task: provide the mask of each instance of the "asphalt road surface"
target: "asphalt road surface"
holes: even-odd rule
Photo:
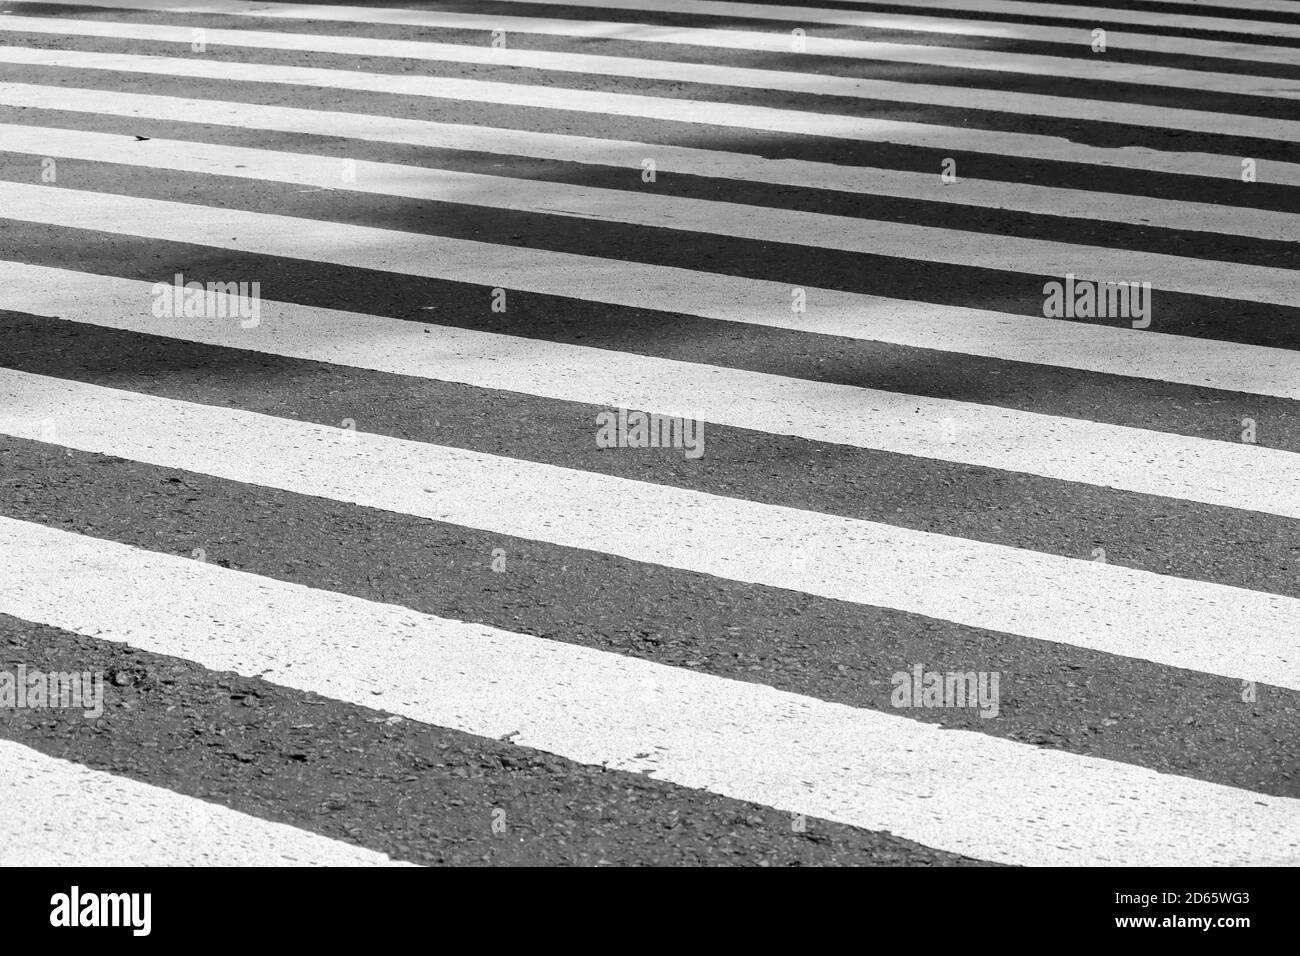
[[[1014,2],[1010,0],[450,2],[370,5],[144,0],[36,3],[0,2],[0,864],[1087,865],[1300,864],[1300,2],[1290,0]]]

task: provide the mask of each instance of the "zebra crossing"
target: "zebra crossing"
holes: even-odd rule
[[[0,5],[0,656],[0,863],[15,865],[803,864],[1292,865],[1300,862],[1300,539],[1299,168],[1300,3],[1284,0],[1086,4],[951,0],[809,4],[704,0],[444,0],[397,7],[217,0],[13,0]],[[103,716],[91,720],[17,687],[18,671],[103,673]],[[627,410],[697,427],[700,456],[669,440],[630,440]],[[1071,318],[1051,317],[1047,287],[1069,281]],[[610,411],[622,413],[616,442],[597,437]],[[1128,287],[1145,289],[1146,315],[1128,313]]]

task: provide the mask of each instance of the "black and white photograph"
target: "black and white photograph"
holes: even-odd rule
[[[293,882],[265,868],[395,868],[382,886],[431,886],[411,868],[859,868],[863,888],[929,871],[919,886],[1034,886],[1039,868],[1093,874],[1101,891],[1080,910],[1115,939],[1180,928],[1231,947],[1251,938],[1248,874],[1300,862],[1300,0],[56,0],[0,0],[0,864],[53,883],[22,916],[35,925],[145,938],[168,908],[142,891],[222,872],[251,899]]]

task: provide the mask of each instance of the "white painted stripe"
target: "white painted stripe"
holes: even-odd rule
[[[0,844],[0,866],[140,867],[147,866],[401,866],[384,855],[168,790],[46,755],[11,741],[0,739],[0,799],[3,803],[5,832]],[[7,570],[2,588],[21,588]],[[158,608],[159,622],[170,617],[171,609]],[[6,519],[5,532],[25,530]],[[85,569],[70,572],[79,580]],[[0,601],[9,604],[7,592]]]
[[[151,396],[5,369],[0,371],[0,394],[6,414],[0,432],[105,455],[313,496],[735,580],[920,614],[926,617],[1300,690],[1300,656],[1294,637],[1300,625],[1300,599],[854,519],[372,434],[305,422]],[[1275,504],[1297,516],[1295,455],[1266,451],[1228,477],[1238,498],[1258,490],[1257,508]],[[1125,429],[1146,442],[1133,468],[1194,470],[1165,454],[1170,437]],[[895,402],[893,430],[926,431],[927,408]],[[1094,466],[1089,451],[1058,432],[1048,455],[1076,454],[1080,470]],[[996,411],[980,410],[992,445]],[[1216,443],[1177,439],[1188,454]],[[848,408],[845,420],[857,421],[856,409]],[[1290,475],[1273,466],[1283,458]]]
[[[657,194],[364,161],[355,162],[356,182],[344,182],[338,158],[154,138],[144,141],[120,135],[41,127],[0,124],[0,148],[7,151],[263,181],[335,186],[341,190],[702,233],[758,241],[990,269],[1036,276],[1090,275],[1104,281],[1150,282],[1155,289],[1285,305],[1300,305],[1300,271],[1012,236],[982,233]],[[30,216],[33,210],[15,211],[0,208],[10,218]],[[94,194],[74,192],[73,205]],[[1025,290],[1042,296],[1037,279]]]
[[[942,67],[1027,74],[1289,99],[1300,97],[1300,81],[1235,73],[1218,73],[1135,64],[1097,56],[1083,57],[1044,56],[992,50],[842,39],[814,36],[801,37],[801,52],[815,56],[849,58]],[[419,11],[427,26],[437,23],[452,29],[515,32],[563,37],[593,38],[773,53],[788,57],[793,51],[789,34],[736,30],[669,27],[639,24]],[[389,51],[387,55],[420,56],[422,44],[387,40],[381,50]],[[110,32],[128,25],[98,21],[74,21],[62,18],[48,21],[48,32],[59,32],[57,27],[85,23],[102,23]],[[333,38],[352,48],[372,47],[377,41],[360,38]],[[6,29],[27,30],[31,28],[15,18],[5,18]],[[492,49],[490,62],[501,63],[506,50]],[[217,42],[212,34],[231,31],[207,31],[209,46]],[[186,26],[185,44],[192,39]]]
[[[564,6],[766,19],[912,30],[929,18],[923,15],[885,19],[880,14],[838,9],[698,0],[564,0]],[[1180,27],[1291,39],[1300,38],[1300,24],[1243,20],[1133,11],[1115,11],[1113,17],[1130,26]],[[1037,16],[1070,16],[1056,11],[1071,9],[1054,5],[1047,9],[1035,3],[1014,4]],[[962,0],[966,9],[981,12],[994,12],[1005,0]],[[944,32],[959,32],[969,35],[981,35],[965,29],[965,21],[937,21]],[[969,21],[988,30],[1015,29],[1017,24],[994,21]],[[502,0],[508,3],[536,5],[540,0]],[[1087,23],[1078,27],[1084,36],[1098,23]],[[933,6],[941,8],[945,0],[935,0]],[[960,29],[947,27],[949,23],[962,24]],[[982,35],[1006,35],[997,32]],[[1098,10],[1098,18],[1105,12]]]
[[[151,315],[151,283],[0,260],[0,309],[56,316],[65,320],[215,345],[582,403],[648,409],[687,405],[687,395],[708,421],[863,446],[872,426],[864,422],[855,434],[825,429],[844,412],[843,388],[592,348],[266,300],[260,302],[260,325],[248,330],[218,317],[178,320]],[[905,301],[872,310],[880,322],[857,333],[892,343],[1125,375],[1140,367],[1148,378],[1300,400],[1300,377],[1294,352],[1031,318],[999,323],[992,313],[973,312],[963,320],[908,314]],[[755,416],[757,395],[769,404],[768,412]],[[748,403],[742,414],[733,397],[743,392]],[[817,331],[792,322],[785,327]],[[238,312],[228,300],[227,316]]]
[[[627,29],[658,29],[640,24],[516,17],[490,17],[494,25],[484,27],[485,15],[423,10],[229,0],[207,3],[173,2],[169,0],[67,0],[63,5],[159,11],[190,14],[213,13],[267,18],[472,29],[501,29],[564,35],[592,35],[584,31],[594,28],[620,38]],[[1090,50],[1090,29],[1074,29],[977,20],[965,20],[863,12],[749,5],[744,15],[747,19],[773,19],[801,25],[805,29],[814,22],[894,30],[961,36],[1035,40]],[[1295,48],[1107,30],[1107,50],[1135,50],[1289,65],[1295,63]],[[790,32],[782,31],[773,35],[789,51]],[[710,34],[731,33],[753,38],[759,33],[709,29]],[[939,47],[939,51],[961,57],[963,50]],[[9,0],[10,5],[21,9],[27,0]],[[636,9],[655,11],[656,5],[644,4]],[[585,5],[611,7],[603,2]],[[716,45],[729,45],[720,39]]]
[[[1001,209],[1059,217],[1109,221],[1274,240],[1292,239],[1300,234],[1300,215],[1268,210],[958,177],[956,183],[943,184],[935,174],[794,160],[780,160],[734,152],[378,116],[95,90],[0,83],[0,105],[147,118],[190,124],[201,116],[203,124],[269,130],[622,167],[636,170],[638,184],[642,158],[653,156],[659,172],[684,174]]]
[[[417,59],[426,61],[502,66],[593,75],[702,84],[948,107],[1187,131],[1289,141],[1300,139],[1300,123],[1272,117],[1244,116],[1116,101],[1103,101],[1011,91],[871,79],[649,59],[426,42],[242,30],[205,29],[205,42],[215,48],[226,46],[255,49]],[[21,33],[94,36],[191,45],[194,33],[191,27],[79,20],[0,16],[0,30]],[[1300,83],[1295,83],[1292,95],[1300,95]]]
[[[0,517],[0,541],[11,565],[0,585],[0,612],[195,662],[211,669],[261,675],[274,683],[488,738],[510,735],[514,743],[609,769],[646,773],[673,783],[899,836],[986,860],[1027,865],[1279,865],[1300,863],[1300,802],[1049,748],[1037,748],[978,732],[957,730],[573,645],[445,619]]]
[[[1228,32],[1283,37],[1300,37],[1300,26],[1270,21],[1196,15],[1186,9],[1170,11],[1161,10],[1153,11],[1053,3],[1045,4],[1020,0],[890,0],[889,5],[913,8],[923,15],[930,15],[935,12],[978,12],[984,14],[1000,14],[1017,17],[1035,17],[1086,21],[1089,27],[1117,23],[1121,25]],[[670,0],[669,6],[687,6]],[[848,0],[853,5],[865,0]]]
[[[791,287],[781,283],[667,267],[233,210],[66,190],[55,204],[47,187],[0,182],[0,207],[8,218],[275,256],[393,272],[737,322],[952,350],[1051,363],[1074,361],[1080,367],[1157,377],[1197,384],[1225,383],[1255,361],[1233,390],[1294,393],[1296,372],[1293,355],[1285,350],[1239,351],[1248,347],[1161,335],[1144,330],[1103,329],[1085,324],[892,299],[807,287],[805,313],[791,312]]]
[[[0,63],[248,82],[285,84],[508,105],[539,109],[585,112],[863,141],[878,141],[1017,157],[1064,161],[1187,175],[1239,178],[1242,157],[1130,147],[1122,149],[1095,147],[1045,135],[972,129],[707,101],[565,89],[558,95],[556,87],[445,78],[231,62],[212,59],[147,56],[0,46]],[[1300,164],[1260,160],[1256,174],[1259,182],[1300,185]]]

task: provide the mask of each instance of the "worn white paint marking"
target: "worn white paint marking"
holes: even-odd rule
[[[199,663],[209,669],[261,675],[273,683],[488,738],[511,735],[513,743],[610,769],[647,773],[673,783],[895,835],[986,860],[1027,865],[1279,865],[1300,863],[1300,802],[967,731],[957,730],[578,646],[451,620],[0,517],[0,544],[11,566],[0,583],[0,612]]]
[[[0,433],[207,475],[735,580],[920,614],[927,617],[1300,690],[1300,655],[1294,638],[1300,623],[1300,599],[798,509],[384,436],[327,426],[229,408],[202,405],[10,370],[0,370]],[[1232,477],[1234,497],[1258,489],[1258,500],[1297,515],[1295,455],[1263,453],[1253,471],[1244,461]],[[1128,429],[1144,447],[1136,468],[1147,468],[1165,485],[1164,465],[1195,470],[1161,452],[1170,437]],[[939,431],[927,409],[903,400],[894,404],[895,430]],[[1089,451],[1058,432],[1051,455],[1077,455],[1080,470],[1095,466]],[[1186,452],[1216,443],[1179,440]],[[1283,458],[1290,472],[1267,470]],[[990,420],[1000,410],[977,409]],[[980,453],[997,443],[989,434]],[[1013,444],[1003,458],[1022,450]]]
[[[128,136],[55,128],[0,124],[0,146],[9,151],[244,179],[325,186],[351,191],[693,232],[758,241],[998,270],[1037,276],[1089,276],[1100,281],[1150,283],[1154,289],[1284,305],[1300,305],[1300,271],[998,234],[975,234],[960,230],[682,197],[431,168],[358,161],[351,168],[353,174],[345,181],[338,158],[154,138],[142,142]],[[1025,281],[1037,296],[1042,294],[1039,281]],[[1160,307],[1152,300],[1152,319]]]
[[[0,200],[5,217],[77,228],[462,282],[493,288],[524,291],[713,319],[1007,358],[1292,397],[1297,375],[1293,353],[1131,329],[1120,329],[805,287],[806,312],[791,312],[791,287],[780,283],[650,265],[233,210],[62,189],[53,203],[50,188],[0,182]]]
[[[775,160],[750,154],[714,150],[369,115],[107,91],[0,83],[0,106],[51,109],[153,119],[189,124],[201,117],[204,124],[384,142],[629,168],[636,171],[638,185],[642,159],[652,155],[660,172],[887,196],[966,206],[994,208],[1068,218],[1080,218],[1284,241],[1300,236],[1300,214],[1241,207],[959,177],[955,183],[942,184],[934,174],[796,160]],[[506,163],[491,163],[490,168],[510,169]]]
[[[709,101],[565,89],[558,95],[556,87],[448,78],[234,62],[207,58],[183,58],[0,46],[0,63],[230,81],[295,85],[506,105],[535,109],[562,110],[870,142],[883,142],[1016,157],[1080,163],[1169,173],[1239,179],[1242,157],[1130,147],[1118,148],[1090,146],[1047,135],[974,129]],[[1257,181],[1300,186],[1300,164],[1261,160],[1257,168]]]
[[[664,29],[642,24],[528,17],[493,17],[487,26],[483,15],[424,10],[230,0],[207,3],[175,2],[171,0],[69,0],[62,5],[160,11],[189,14],[225,14],[274,19],[288,19],[488,30],[499,29],[559,35],[588,36],[598,35],[637,39],[627,31]],[[810,50],[838,25],[959,36],[1033,40],[1063,45],[1069,53],[1091,47],[1091,28],[1048,27],[1005,22],[763,5],[719,4],[725,7],[744,6],[739,18],[785,21],[769,35],[781,43],[781,52],[792,52],[790,28],[798,26],[815,36],[805,36]],[[1295,61],[1295,48],[1161,35],[1107,29],[1107,50],[1136,50],[1292,65]],[[710,35],[713,45],[731,45],[716,35],[759,36],[751,31],[692,29],[693,33]],[[621,8],[652,12],[661,8],[661,4],[644,3]],[[961,57],[963,49],[938,47],[945,54]],[[737,10],[715,11],[734,21]],[[26,0],[9,0],[9,5],[21,10]],[[611,7],[615,5],[599,2],[582,6]],[[676,42],[655,37],[655,42]]]
[[[0,838],[0,866],[140,867],[147,866],[401,866],[383,854],[330,839],[297,828],[247,815],[206,801],[46,755],[9,740],[0,740],[0,804],[3,808],[4,833]],[[31,555],[6,552],[6,571],[0,582],[0,606],[16,606],[16,594],[26,586],[16,563]],[[153,621],[141,623],[144,631],[167,625],[177,607],[157,607]],[[17,543],[24,527],[3,518],[5,543]],[[74,576],[64,586],[79,591],[85,567],[63,566]],[[140,597],[121,602],[120,609],[139,610],[145,603]],[[110,617],[103,624],[113,631]]]
[[[1119,101],[1103,101],[1042,94],[862,78],[651,59],[428,42],[205,28],[205,42],[216,48],[227,46],[267,50],[415,59],[438,62],[502,66],[613,77],[669,81],[894,102],[1111,123],[1136,126],[1289,141],[1300,139],[1300,123],[1272,117],[1235,115]],[[191,45],[193,28],[182,26],[0,16],[0,30],[21,33],[89,36]]]

